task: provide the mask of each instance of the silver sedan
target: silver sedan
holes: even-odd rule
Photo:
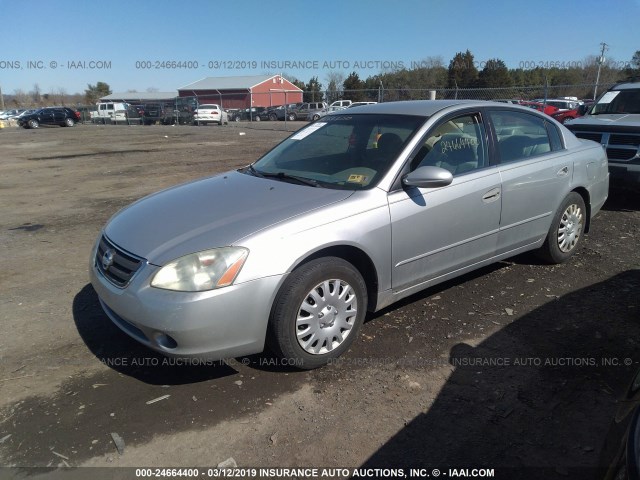
[[[537,250],[548,262],[564,262],[574,254],[608,195],[608,163],[600,144],[578,139],[558,122],[531,109],[499,103],[444,100],[385,103],[334,112],[298,131],[248,167],[174,187],[142,199],[116,214],[103,229],[91,254],[91,280],[106,314],[124,332],[151,348],[168,355],[209,361],[261,352],[267,343],[278,355],[303,368],[317,368],[345,352],[357,335],[366,313],[378,310],[425,288],[524,251]]]

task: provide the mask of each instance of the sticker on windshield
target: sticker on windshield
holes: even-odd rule
[[[366,175],[358,174],[350,174],[347,180],[349,182],[355,183],[364,184],[368,181],[368,177]]]
[[[598,102],[600,104],[608,104],[612,102],[620,92],[621,91],[612,91],[605,93]]]
[[[328,124],[325,122],[317,122],[313,124],[302,130],[289,138],[292,140],[299,140],[303,139],[312,133],[319,129],[323,127]]]

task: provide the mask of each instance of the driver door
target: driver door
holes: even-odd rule
[[[496,250],[501,210],[501,183],[499,171],[489,160],[488,138],[481,112],[470,112],[457,116],[446,118],[426,134],[412,158],[411,170],[428,165],[448,169],[453,175],[453,182],[447,186],[434,188],[405,187],[389,194],[388,198],[392,230],[392,286],[397,293],[439,278],[492,257]]]

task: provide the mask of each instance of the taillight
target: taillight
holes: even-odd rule
[[[81,116],[80,112],[76,111],[74,113],[77,119],[80,119],[81,117]]]

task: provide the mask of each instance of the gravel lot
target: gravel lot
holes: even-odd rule
[[[21,467],[92,466],[213,466],[232,456],[241,467],[486,467],[520,472],[517,478],[538,478],[545,467],[544,478],[587,478],[577,468],[592,469],[598,462],[599,453],[622,394],[640,362],[638,312],[640,280],[640,201],[637,192],[615,188],[574,259],[565,265],[545,266],[529,255],[516,257],[425,291],[367,318],[360,337],[347,355],[334,364],[316,371],[301,372],[282,366],[266,354],[210,366],[174,366],[121,333],[102,312],[88,280],[88,253],[102,226],[118,209],[145,195],[171,185],[245,165],[289,134],[282,123],[195,127],[139,127],[79,125],[73,128],[0,129],[0,366],[0,465]],[[126,442],[122,454],[117,451],[111,433],[115,432]],[[303,124],[295,122],[286,126],[291,132]]]

